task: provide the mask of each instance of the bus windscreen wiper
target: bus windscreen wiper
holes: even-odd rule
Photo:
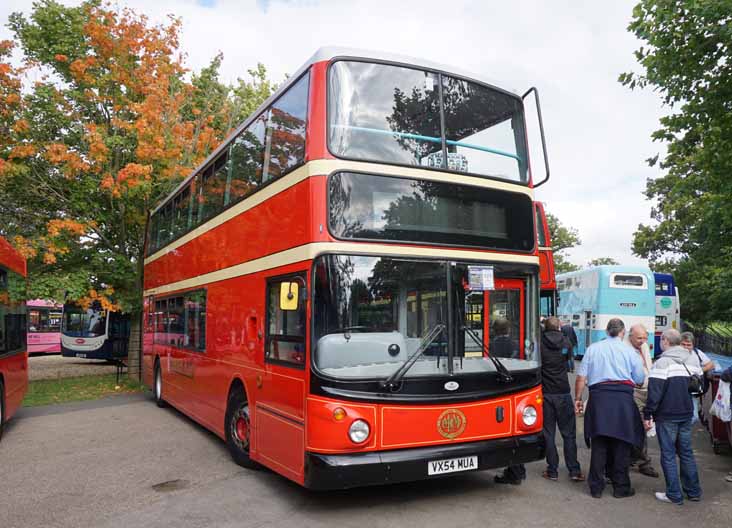
[[[445,324],[436,324],[422,340],[418,348],[391,376],[381,383],[382,388],[395,388],[407,372],[414,364],[424,352],[445,329]]]
[[[473,340],[476,344],[482,348],[486,355],[493,363],[499,375],[504,382],[509,382],[513,381],[513,378],[508,370],[498,358],[490,354],[488,349],[480,338],[475,334],[473,330],[464,325],[461,327]]]

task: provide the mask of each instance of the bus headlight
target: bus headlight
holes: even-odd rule
[[[537,420],[537,413],[536,408],[530,405],[524,408],[522,414],[522,418],[525,425],[529,427],[533,426]]]
[[[370,432],[370,427],[368,423],[362,419],[358,419],[353,422],[349,428],[349,437],[351,441],[357,444],[360,444],[364,442],[368,439]]]

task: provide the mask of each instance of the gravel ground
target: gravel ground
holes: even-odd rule
[[[633,471],[630,475],[638,495],[628,499],[615,499],[607,491],[600,500],[589,497],[586,484],[571,483],[563,466],[558,483],[541,479],[544,462],[528,464],[528,479],[522,486],[501,486],[493,483],[491,471],[466,474],[438,480],[320,493],[307,491],[268,470],[253,471],[240,468],[230,460],[224,442],[171,408],[157,409],[149,393],[111,397],[95,401],[22,409],[9,423],[0,448],[0,528],[118,528],[217,528],[319,528],[325,526],[343,528],[479,528],[498,527],[625,528],[728,527],[732,518],[732,484],[723,482],[725,474],[732,469],[732,456],[712,454],[708,436],[697,426],[694,441],[704,494],[702,503],[687,502],[681,507],[660,503],[653,498],[653,491],[663,489],[663,479],[646,478]],[[589,452],[581,441],[578,455],[587,470]],[[658,449],[655,439],[648,450],[658,469]]]
[[[29,357],[29,381],[48,379],[53,379],[104,374],[113,374],[117,371],[115,365],[103,361],[72,358],[66,358],[59,355],[47,355],[43,356]]]

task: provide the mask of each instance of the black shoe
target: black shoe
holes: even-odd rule
[[[630,488],[627,492],[623,493],[613,492],[613,497],[618,498],[624,498],[631,497],[635,495],[635,491],[634,488]]]
[[[494,482],[498,484],[508,484],[517,486],[521,484],[521,479],[511,478],[505,475],[496,475],[494,478]]]
[[[687,496],[688,500],[694,502],[699,502],[701,501],[701,497],[699,496]]]
[[[600,499],[602,496],[602,491],[596,492],[594,492],[590,491],[592,492],[590,493],[593,498]]]
[[[646,476],[654,478],[658,478],[659,477],[659,473],[653,468],[649,466],[643,466],[639,467],[639,473]]]

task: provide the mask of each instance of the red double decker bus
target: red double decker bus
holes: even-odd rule
[[[151,213],[147,235],[144,283],[143,377],[159,404],[169,403],[224,439],[235,461],[244,466],[263,465],[308,488],[329,489],[422,479],[537,460],[543,457],[539,350],[539,260],[523,98],[510,91],[427,62],[347,50],[321,49]]]
[[[0,237],[0,440],[2,436],[4,423],[11,418],[20,406],[28,387],[28,356],[26,342],[26,317],[25,294],[26,263],[24,258],[16,252],[4,238]]]

